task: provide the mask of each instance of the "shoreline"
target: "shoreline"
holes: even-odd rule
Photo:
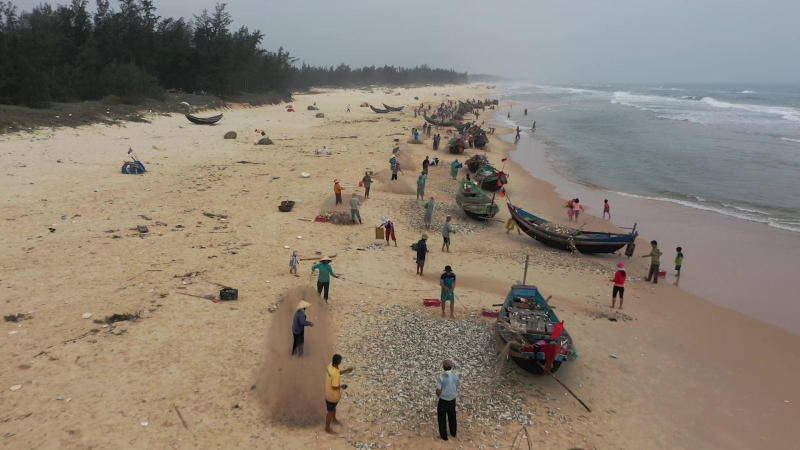
[[[631,227],[636,222],[641,235],[637,241],[637,255],[649,247],[649,239],[657,239],[663,254],[661,267],[668,271],[662,281],[679,284],[681,288],[716,304],[745,314],[758,320],[781,327],[796,334],[800,333],[800,312],[792,302],[794,289],[790,272],[793,261],[791,255],[800,252],[800,234],[754,221],[744,220],[671,202],[665,202],[604,189],[572,180],[558,170],[547,155],[550,151],[547,144],[524,130],[517,150],[511,156],[520,163],[529,174],[551,184],[559,197],[580,197],[588,212],[602,212],[602,202],[605,197],[610,200],[612,216],[611,225]],[[681,246],[686,256],[680,279],[674,276],[672,260],[677,246]],[[498,109],[493,118],[499,126],[505,126],[505,108],[502,113]],[[608,231],[602,224],[605,220],[595,217],[588,227]],[[565,209],[560,212],[548,211],[558,222],[570,224],[564,220]],[[764,295],[764,285],[769,286],[769,295]],[[514,138],[505,136],[506,142]]]
[[[575,341],[581,356],[557,375],[593,408],[590,415],[551,378],[531,376],[493,354],[482,354],[482,384],[519,398],[535,424],[528,427],[531,439],[544,448],[711,448],[744,449],[766,444],[785,449],[795,442],[791,426],[800,416],[800,394],[791,388],[800,370],[800,338],[789,332],[718,306],[666,283],[655,288],[632,277],[628,284],[624,311],[610,310],[610,276],[619,257],[580,257],[540,246],[525,235],[507,234],[503,224],[468,220],[453,203],[457,183],[448,176],[452,154],[431,151],[429,138],[421,145],[405,144],[411,127],[423,125],[409,111],[382,117],[358,106],[346,115],[346,105],[364,101],[411,105],[415,96],[427,103],[492,95],[486,89],[471,85],[402,90],[398,96],[339,89],[296,100],[297,113],[288,114],[281,105],[231,111],[217,127],[190,126],[182,116],[158,118],[151,124],[59,130],[47,139],[0,140],[0,148],[9,167],[1,180],[8,194],[0,244],[9,254],[1,263],[1,291],[10,292],[4,314],[31,312],[32,319],[3,324],[1,347],[9,356],[8,369],[0,375],[1,396],[11,419],[0,424],[0,434],[12,433],[16,447],[104,448],[119,440],[137,448],[183,447],[194,442],[230,448],[352,448],[355,442],[402,448],[452,448],[437,438],[432,383],[442,358],[452,356],[464,376],[458,444],[466,448],[509,446],[521,423],[492,417],[487,428],[470,402],[481,396],[464,355],[451,355],[450,339],[468,339],[458,329],[486,330],[481,339],[491,338],[492,319],[480,313],[504,298],[514,281],[521,278],[526,254],[532,256],[528,280],[548,296]],[[301,262],[299,278],[286,273],[291,248],[299,249],[301,258],[335,254],[330,306],[314,304],[308,318],[331,326],[308,329],[306,351],[331,347],[344,355],[346,367],[357,367],[341,405],[341,437],[327,436],[320,427],[309,428],[271,421],[260,400],[260,367],[279,364],[288,350],[272,336],[287,337],[290,324],[268,306],[313,283],[309,262]],[[437,196],[437,209],[425,277],[416,275],[409,245],[420,237],[421,202],[414,200],[415,172],[425,155],[438,157],[446,164],[431,167],[426,196]],[[554,186],[527,173],[513,158],[508,159],[509,195],[522,206],[559,218],[564,209]],[[370,199],[362,202],[363,226],[326,224],[303,220],[334,209],[332,180],[339,177],[348,198],[368,167],[376,171]],[[416,319],[444,325],[445,334],[430,337],[409,353],[385,355],[358,347],[389,327],[402,328]],[[456,320],[440,319],[438,308],[422,308],[422,299],[439,295],[438,277],[443,265],[452,265],[459,278]],[[398,412],[374,405],[403,406],[395,388],[423,391],[419,427],[394,429]],[[140,176],[119,175],[119,164],[131,144],[143,158],[149,172]],[[372,230],[382,216],[390,216],[397,226],[398,246],[383,246]],[[305,395],[321,399],[324,366],[300,375]],[[453,212],[457,228],[450,253],[441,253],[439,229],[445,214]],[[202,295],[219,291],[218,282],[239,289],[239,301],[218,303],[179,294]],[[396,137],[407,174],[389,182],[387,164]],[[497,134],[490,136],[492,162],[517,152]],[[101,326],[90,319],[140,311],[140,320]],[[267,130],[274,146],[253,146],[255,128]],[[401,380],[421,357],[433,360],[406,381]],[[783,366],[764,383],[765,364],[776,360]],[[298,202],[290,213],[278,212],[277,204],[288,197]],[[326,115],[323,121],[304,109],[313,100]],[[628,260],[632,272],[643,270],[647,260]],[[221,139],[229,129],[241,133],[237,140]],[[183,427],[174,409],[177,403],[189,427]],[[134,226],[147,224],[151,231],[142,237]],[[315,151],[325,145],[334,154],[320,157]],[[496,219],[509,217],[503,207]]]

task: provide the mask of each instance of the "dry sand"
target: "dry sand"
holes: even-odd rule
[[[576,341],[581,356],[557,374],[594,409],[588,414],[550,377],[533,377],[508,364],[498,378],[506,391],[523,398],[536,424],[527,426],[536,448],[798,448],[791,426],[800,420],[800,392],[794,385],[800,371],[800,337],[707,302],[669,284],[651,285],[631,280],[623,316],[608,308],[612,268],[620,257],[577,257],[545,248],[525,236],[506,235],[502,223],[477,224],[457,215],[451,255],[439,253],[440,237],[431,232],[431,252],[423,279],[415,275],[410,244],[418,239],[422,203],[413,201],[415,176],[425,155],[452,161],[446,151],[406,143],[412,126],[423,125],[411,112],[381,116],[356,106],[363,101],[411,105],[415,95],[428,102],[487,95],[481,87],[399,89],[400,96],[343,89],[296,98],[296,113],[285,113],[284,105],[228,111],[216,127],[193,126],[181,116],[154,118],[152,123],[50,130],[1,137],[3,212],[0,233],[0,285],[2,314],[30,313],[30,319],[3,323],[0,347],[5,358],[0,383],[0,446],[7,448],[347,448],[367,445],[394,448],[453,448],[437,439],[434,412],[418,417],[428,426],[397,432],[390,417],[378,417],[364,396],[384,396],[375,386],[396,386],[396,380],[370,378],[361,370],[342,378],[352,386],[342,397],[338,438],[325,435],[320,428],[271,420],[273,411],[293,411],[281,398],[297,398],[304,421],[318,419],[320,412],[302,414],[323,388],[325,352],[342,351],[346,367],[376,364],[374,354],[358,354],[358,343],[402,322],[371,322],[385,304],[407,308],[407,317],[437,318],[439,310],[420,307],[422,298],[438,296],[437,278],[443,265],[451,264],[459,276],[457,321],[502,300],[510,284],[521,277],[526,253],[534,261],[527,279],[548,295]],[[299,249],[301,259],[336,253],[333,268],[344,277],[332,280],[330,309],[324,312],[318,300],[308,311],[322,325],[307,330],[308,360],[288,361],[291,306],[311,283],[309,261],[301,262],[299,278],[287,274],[291,248]],[[308,221],[333,204],[333,178],[341,178],[347,200],[368,167],[377,172],[370,197],[361,208],[364,226],[342,226]],[[471,422],[469,373],[465,373],[458,445],[467,448],[508,447],[521,424],[499,418],[490,431]],[[511,199],[550,218],[563,217],[562,202],[548,183],[526,176],[522,168],[509,161]],[[437,197],[436,227],[453,207],[456,184],[445,166],[430,168],[427,194]],[[380,247],[372,229],[386,215],[396,222],[399,247]],[[131,145],[151,171],[142,176],[120,175],[119,167]],[[406,171],[397,182],[388,182],[388,160],[397,137]],[[217,303],[192,296],[218,292],[220,283],[239,288],[239,301]],[[451,336],[444,335],[419,350],[419,358],[447,354]],[[113,313],[142,313],[137,322],[93,323]],[[277,145],[254,147],[255,129],[265,129]],[[502,158],[511,146],[492,139],[492,160]],[[277,212],[280,200],[298,201],[292,213]],[[639,257],[628,265],[632,274],[641,273],[646,262]],[[323,120],[304,108],[315,102],[327,116]],[[417,382],[430,387],[433,406],[433,378],[421,373]],[[333,149],[331,157],[314,154],[323,145]],[[240,133],[235,141],[221,139],[230,130]],[[148,225],[149,233],[140,237],[135,225]],[[268,306],[288,297],[274,314]],[[503,208],[497,220],[509,217]]]

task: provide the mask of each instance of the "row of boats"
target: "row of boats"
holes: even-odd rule
[[[372,111],[379,114],[386,114],[390,112],[398,112],[403,110],[404,106],[395,107],[384,104],[383,103],[384,109],[376,108],[372,105],[370,104],[369,106]]]

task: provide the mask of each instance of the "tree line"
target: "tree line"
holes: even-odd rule
[[[52,102],[98,100],[136,104],[147,98],[162,98],[165,89],[180,89],[188,92],[201,91],[225,98],[240,93],[260,93],[305,88],[315,85],[338,86],[359,86],[371,84],[466,83],[468,74],[422,66],[413,68],[371,67],[352,69],[348,66],[328,67],[294,66],[296,60],[284,48],[269,52],[262,47],[264,36],[259,30],[250,31],[245,25],[232,31],[233,18],[226,10],[226,4],[217,4],[213,11],[204,10],[190,20],[159,17],[153,0],[119,0],[116,10],[108,0],[95,0],[95,12],[89,12],[89,0],[71,0],[70,4],[53,6],[45,3],[20,13],[11,2],[0,1],[0,103],[46,108]]]

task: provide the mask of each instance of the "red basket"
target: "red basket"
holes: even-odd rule
[[[441,301],[438,299],[423,299],[423,305],[429,307],[441,306]]]
[[[666,276],[666,270],[659,270],[658,275],[662,277]]]
[[[499,310],[485,309],[485,307],[482,311],[482,315],[486,317],[498,317],[499,315]]]
[[[327,217],[323,215],[320,215],[315,218],[315,222],[326,222],[328,221]]]

